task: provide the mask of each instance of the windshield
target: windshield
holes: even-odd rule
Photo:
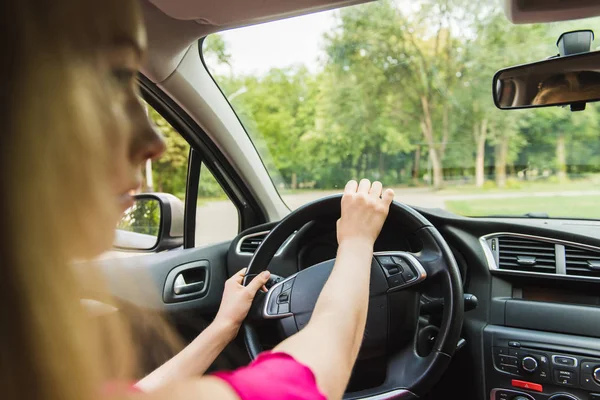
[[[324,195],[341,192],[347,180],[365,177],[395,189],[397,200],[414,206],[442,208],[465,216],[540,216],[600,219],[600,142],[599,107],[590,103],[582,113],[562,107],[509,111],[496,110],[492,97],[492,78],[497,69],[543,59],[557,54],[556,42],[561,33],[578,29],[594,29],[599,19],[532,25],[511,25],[504,15],[499,1],[477,2],[460,0],[381,1],[229,31],[207,37],[203,45],[203,55],[208,68],[244,125],[285,203],[292,209]]]

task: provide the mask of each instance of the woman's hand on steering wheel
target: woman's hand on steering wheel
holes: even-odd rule
[[[270,276],[269,271],[264,271],[254,278],[247,286],[243,286],[242,283],[246,272],[246,268],[239,271],[226,281],[222,298],[218,313],[215,318],[215,322],[234,327],[236,332],[239,328],[249,312],[253,300],[257,292],[261,289],[266,292],[265,286]]]
[[[346,185],[344,193],[341,202],[341,217],[337,222],[337,238],[340,245],[344,242],[352,242],[357,241],[363,244],[373,245],[378,236],[387,217],[390,205],[394,197],[394,192],[390,189],[385,190],[382,195],[382,186],[381,182],[376,181],[372,183],[366,179],[361,179],[360,184],[353,180],[349,181]]]

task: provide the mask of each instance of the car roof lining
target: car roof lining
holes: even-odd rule
[[[177,67],[192,44],[200,38],[219,31],[293,17],[367,2],[372,0],[258,0],[223,0],[215,1],[181,0],[140,0],[148,34],[148,50],[145,64],[141,72],[153,82],[158,83],[168,78]],[[307,30],[312,28],[307,25]]]
[[[504,7],[507,18],[512,22],[516,24],[553,22],[588,18],[600,15],[600,3],[596,0],[571,0],[567,1],[563,0],[504,0]]]

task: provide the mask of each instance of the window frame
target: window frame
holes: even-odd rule
[[[200,126],[178,105],[161,90],[158,86],[143,75],[139,73],[138,80],[142,97],[156,111],[187,141],[190,147],[186,180],[186,193],[184,223],[184,248],[191,248],[195,247],[196,212],[195,208],[200,183],[201,165],[204,164],[212,174],[223,190],[234,205],[238,213],[238,233],[251,227],[267,222],[266,214],[261,206],[253,196],[250,189],[227,160],[225,156],[212,141]]]

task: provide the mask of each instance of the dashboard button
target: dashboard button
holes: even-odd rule
[[[513,347],[517,348],[521,347],[521,346],[520,342],[514,341],[509,341],[508,344],[509,347]]]
[[[600,390],[600,385],[596,384],[591,374],[582,374],[581,378],[580,383],[582,387],[588,390],[592,390],[596,391]]]
[[[583,373],[592,374],[592,373],[597,365],[598,367],[600,364],[599,362],[591,361],[583,361],[581,364],[581,372]]]
[[[522,367],[525,371],[530,372],[534,372],[536,371],[538,367],[538,363],[536,359],[531,356],[527,356],[523,358],[522,363]]]
[[[514,366],[518,366],[519,364],[519,360],[515,357],[499,355],[499,360],[500,364],[510,365]]]
[[[540,381],[547,382],[549,379],[549,373],[547,370],[541,369],[540,369],[538,373],[537,377]]]
[[[577,375],[576,373],[572,371],[562,370],[555,370],[554,373],[554,378],[556,383],[562,385],[568,386],[572,386],[576,384],[577,380]]]
[[[511,383],[512,383],[512,386],[530,390],[539,392],[543,392],[543,388],[542,385],[530,382],[518,380],[513,379]]]
[[[508,353],[510,356],[522,358],[526,355],[529,354],[523,350],[518,349],[514,348],[508,348]]]
[[[552,360],[555,365],[572,366],[576,366],[577,364],[577,360],[573,357],[554,355],[553,354],[552,359]]]
[[[494,354],[501,355],[508,355],[508,348],[500,347],[495,347],[493,348]]]
[[[519,370],[516,366],[500,364],[498,367],[501,371],[513,374],[519,374]]]

